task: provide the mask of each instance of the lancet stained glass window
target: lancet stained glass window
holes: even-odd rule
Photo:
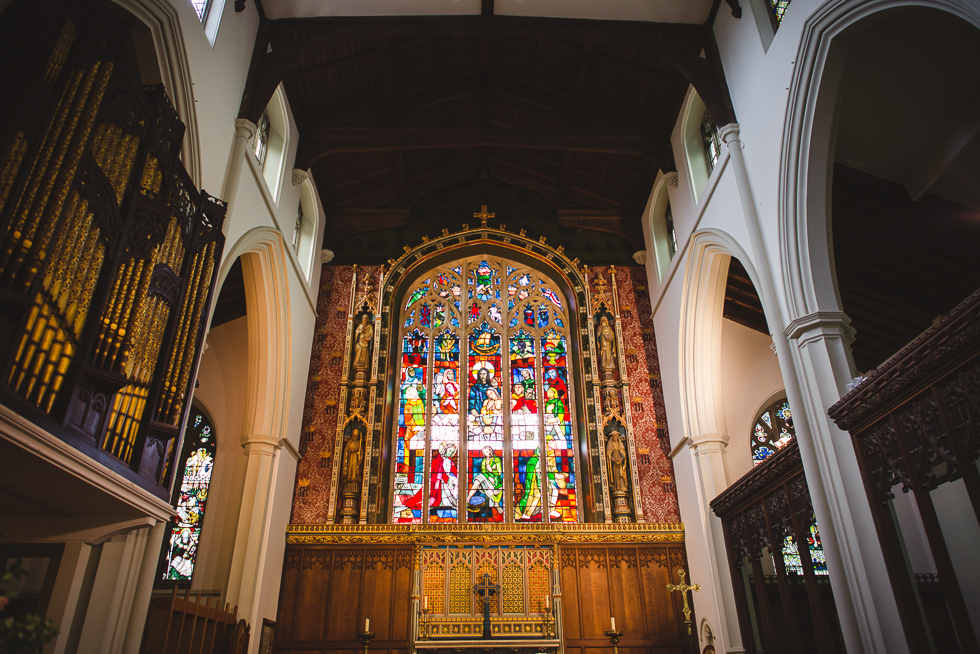
[[[769,405],[761,414],[755,424],[751,436],[751,450],[754,465],[758,465],[781,449],[795,437],[795,433],[790,406],[787,400],[784,398]]]
[[[553,281],[523,264],[485,255],[449,263],[420,277],[408,290],[395,323],[400,327],[399,399],[394,434],[392,521],[396,523],[575,522],[578,518],[573,393],[567,354],[569,317],[567,301]]]
[[[176,517],[170,524],[169,532],[164,542],[164,554],[162,582],[191,582],[200,540],[215,455],[215,440],[212,426],[202,412],[196,409],[191,413],[185,438],[185,456],[178,481],[178,491],[175,505]]]
[[[700,130],[708,173],[710,175],[718,161],[721,153],[720,140],[716,126],[709,112],[705,109]]]
[[[772,13],[775,20],[775,23],[774,27],[778,27],[781,23],[790,2],[790,0],[768,0],[769,8]]]

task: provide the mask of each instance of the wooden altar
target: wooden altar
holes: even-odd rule
[[[591,653],[614,649],[605,634],[612,616],[624,635],[617,646],[626,653],[652,650],[674,654],[688,654],[696,648],[694,636],[688,636],[680,593],[668,593],[666,584],[681,582],[677,570],[686,570],[682,524],[479,525],[414,526],[406,525],[289,525],[277,624],[276,652],[352,652],[362,648],[357,636],[368,618],[375,637],[369,646],[373,652],[388,654],[433,651],[482,651]],[[483,611],[472,590],[477,580],[485,573],[502,588],[490,604],[492,638],[482,639]]]

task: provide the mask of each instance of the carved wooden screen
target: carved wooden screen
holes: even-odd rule
[[[161,497],[168,498],[177,438],[189,401],[192,372],[201,343],[203,323],[223,242],[224,203],[196,190],[179,159],[184,129],[162,86],[143,87],[123,60],[136,19],[105,0],[47,11],[40,4],[35,15],[39,31],[60,34],[51,51],[23,52],[25,62],[38,55],[48,61],[46,69],[17,96],[24,106],[11,123],[0,127],[0,357],[3,363],[0,391],[2,401]]]
[[[567,354],[570,323],[567,302],[551,279],[524,264],[485,255],[455,261],[427,272],[410,285],[396,317],[400,346],[399,395],[395,410],[393,472],[393,523],[485,522],[576,522],[578,516],[573,389]]]

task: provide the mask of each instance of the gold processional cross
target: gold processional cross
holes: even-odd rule
[[[678,591],[682,591],[683,603],[683,612],[685,616],[685,623],[687,626],[687,633],[691,636],[691,610],[689,605],[687,592],[692,590],[696,592],[700,591],[700,584],[688,585],[685,581],[685,573],[682,568],[678,568],[677,573],[681,580],[681,584],[667,584],[667,589],[669,592]]]
[[[487,220],[490,218],[495,218],[495,213],[488,213],[487,209],[487,205],[481,205],[481,211],[473,214],[474,218],[481,218],[481,227],[487,227]]]

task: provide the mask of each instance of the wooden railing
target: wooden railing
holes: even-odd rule
[[[0,33],[10,60],[0,60],[0,85],[16,76],[17,92],[7,93],[0,115],[0,172],[0,403],[140,486],[169,501],[177,442],[189,405],[193,375],[223,243],[222,226],[226,205],[196,189],[179,158],[184,129],[162,86],[143,87],[126,54],[136,19],[108,0],[89,2],[16,3]]]
[[[980,524],[980,474],[976,465],[980,452],[980,290],[887,361],[828,411],[839,427],[850,432],[890,578],[911,650],[918,652],[977,652],[980,648],[962,587],[961,575],[975,564],[976,541],[967,540]],[[911,563],[904,537],[910,530],[924,534],[936,571],[925,574]],[[900,522],[894,506],[897,492],[910,493],[920,520]],[[955,520],[949,520],[950,504],[960,509]],[[956,557],[965,545],[971,554],[957,561]]]
[[[227,604],[222,608],[218,600],[213,607],[209,596],[202,605],[200,593],[191,599],[190,590],[185,591],[184,597],[178,597],[175,587],[170,597],[157,597],[152,599],[140,654],[247,654],[251,629],[246,621],[237,617],[238,606],[233,609]]]
[[[808,545],[815,520],[798,446],[795,439],[741,478],[712,501],[710,507],[722,521],[743,645],[748,653],[787,651],[826,654],[845,651],[838,617],[828,575],[818,575],[819,567],[813,559]],[[784,541],[790,535],[796,544],[802,575],[788,573],[784,556]]]

